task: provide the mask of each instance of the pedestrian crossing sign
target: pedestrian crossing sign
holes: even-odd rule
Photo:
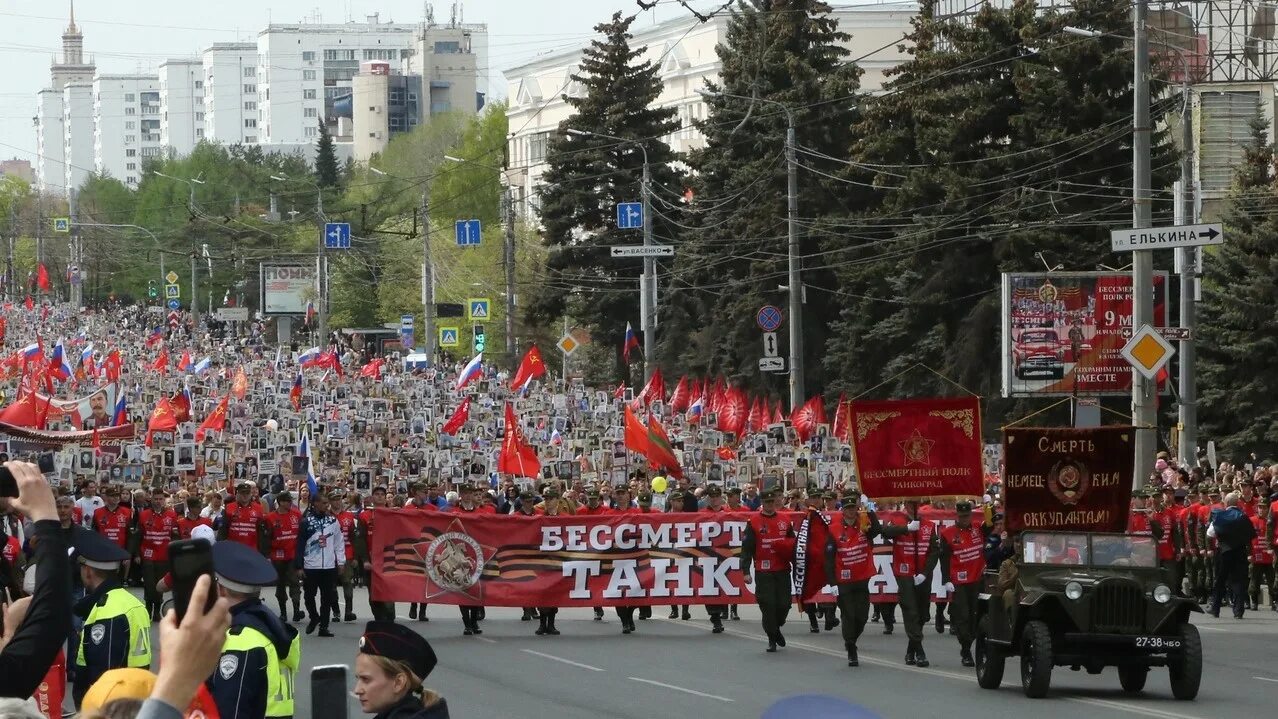
[[[441,327],[439,330],[439,343],[441,347],[455,347],[459,346],[459,327]]]
[[[468,320],[475,321],[486,320],[490,318],[490,299],[483,299],[471,298],[467,300],[468,310]]]

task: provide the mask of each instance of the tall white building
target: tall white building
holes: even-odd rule
[[[66,146],[67,131],[64,125],[63,88],[74,82],[91,82],[96,70],[91,59],[86,60],[83,51],[83,36],[75,22],[73,1],[69,23],[62,35],[62,57],[51,65],[51,82],[50,87],[40,91],[37,96],[37,113],[35,117],[35,125],[37,137],[37,186],[40,191],[61,194],[67,193],[68,171],[66,164]]]
[[[162,150],[160,122],[160,104],[159,79],[157,75],[115,74],[99,74],[94,81],[94,151],[96,171],[119,180],[129,187],[136,187],[140,180],[143,160],[161,155]]]
[[[64,138],[63,142],[65,171],[63,184],[69,192],[77,190],[95,169],[94,143],[94,97],[93,82],[69,82],[63,89],[62,96]]]
[[[170,59],[159,65],[160,113],[160,141],[165,153],[174,156],[188,155],[204,137],[204,77],[203,60],[188,58],[183,59]]]
[[[509,164],[508,181],[512,184],[518,209],[531,214],[542,174],[545,170],[545,152],[550,136],[573,111],[562,96],[577,96],[585,90],[569,78],[578,71],[582,57],[581,47],[544,56],[504,71],[508,82]],[[697,91],[704,88],[706,80],[718,80],[721,64],[714,47],[725,40],[729,17],[720,13],[704,24],[689,15],[652,26],[632,29],[631,48],[645,48],[641,58],[657,63],[664,87],[655,104],[676,109],[680,129],[665,139],[679,153],[701,146],[704,140],[691,123],[706,117],[707,105]],[[910,21],[917,11],[916,2],[895,2],[882,4],[836,7],[832,10],[840,30],[852,36],[846,44],[850,58],[856,58],[864,72],[860,87],[871,92],[881,89],[887,71],[906,58],[898,46],[910,29]]]
[[[333,101],[352,92],[352,78],[358,73],[362,61],[387,61],[397,68],[414,53],[417,25],[382,23],[377,15],[369,15],[366,23],[326,24],[317,23],[272,24],[259,34],[257,48],[259,61],[254,79],[258,86],[259,104],[258,125],[260,142],[269,146],[316,142],[320,117],[333,119]]]
[[[204,116],[204,135],[207,139],[227,145],[244,143],[257,144],[260,138],[258,124],[257,45],[252,43],[215,43],[202,53],[204,80],[203,92]]]

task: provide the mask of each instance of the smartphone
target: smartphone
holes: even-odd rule
[[[16,497],[20,495],[16,483],[16,479],[8,468],[0,466],[0,497]],[[52,453],[47,453],[37,456],[36,461],[42,474],[52,474],[55,470],[54,459]]]
[[[212,579],[214,572],[212,554],[212,545],[205,539],[177,540],[169,544],[169,553],[173,582],[173,603],[179,623],[184,616],[191,599],[194,588],[200,576],[209,575]],[[217,593],[210,588],[204,611],[210,611],[217,598]]]
[[[349,689],[347,685],[347,667],[343,665],[324,665],[313,668],[310,675],[311,689],[311,704],[314,716],[322,715],[326,719],[348,719],[348,703]]]

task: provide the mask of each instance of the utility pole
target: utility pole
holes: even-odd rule
[[[514,332],[515,296],[515,271],[514,266],[515,244],[515,232],[512,188],[507,185],[503,194],[504,242],[504,254],[503,259],[506,289],[505,307],[506,353],[512,366],[516,359],[517,344]]]
[[[328,344],[327,319],[328,307],[327,259],[325,249],[326,238],[324,231],[325,214],[324,213],[322,188],[317,186],[316,214],[320,225],[316,271],[317,297],[318,333],[320,340],[317,344],[322,347],[327,348]]]
[[[426,354],[431,362],[435,362],[436,342],[434,280],[430,241],[429,200],[429,183],[423,187],[421,203],[423,255],[421,296],[423,307],[423,328]]]
[[[198,305],[197,266],[197,254],[193,244],[190,256],[191,306],[192,324],[192,335],[198,338],[198,328],[200,324],[200,317]]]
[[[9,230],[8,247],[5,277],[5,296],[7,300],[13,301],[16,297],[14,290],[14,269],[13,264],[14,248],[18,230],[16,199],[11,198],[9,213]]]
[[[1178,457],[1182,467],[1197,464],[1196,450],[1198,439],[1196,385],[1196,357],[1193,333],[1196,322],[1197,257],[1200,248],[1177,248],[1177,253],[1180,265],[1180,325],[1191,333],[1189,338],[1180,342],[1178,422],[1180,426]],[[1183,223],[1196,223],[1193,181],[1193,135],[1189,62],[1182,51],[1180,57],[1183,63],[1182,98],[1182,149],[1180,189],[1181,215]]]
[[[785,107],[787,120],[786,149],[787,175],[788,279],[789,311],[790,375],[790,411],[805,403],[803,331],[802,327],[804,292],[801,277],[800,256],[801,252],[797,227],[798,199],[797,184],[796,132],[793,116],[789,109]]]
[[[643,305],[642,317],[644,345],[644,380],[649,380],[656,367],[655,360],[656,303],[655,258],[647,255],[644,259],[644,268],[642,282],[641,301]],[[643,161],[641,187],[641,195],[643,219],[643,243],[645,247],[653,246],[653,218],[650,201],[651,187],[650,167],[646,151],[642,144],[635,143],[643,153]]]
[[[70,223],[68,241],[68,265],[78,268],[78,248],[79,230],[75,225],[77,218],[77,192],[71,188],[68,193],[68,212]],[[82,307],[80,295],[81,290],[78,282],[73,281],[69,283],[68,300],[73,307]],[[67,278],[70,279],[70,271]]]
[[[1134,11],[1134,54],[1133,177],[1133,225],[1135,229],[1149,228],[1152,224],[1151,205],[1151,137],[1149,73],[1149,43],[1147,27],[1148,0],[1136,0]],[[1133,486],[1138,489],[1144,484],[1146,472],[1155,453],[1157,416],[1154,404],[1156,383],[1145,379],[1139,372],[1132,369],[1132,418],[1135,429],[1135,457]],[[1153,322],[1153,253],[1148,250],[1133,251],[1132,281],[1133,331]]]

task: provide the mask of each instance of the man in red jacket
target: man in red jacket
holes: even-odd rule
[[[178,518],[179,535],[181,539],[191,539],[193,529],[198,526],[212,526],[212,520],[201,516],[202,503],[198,497],[192,497],[187,499],[185,506],[185,515]]]
[[[1268,586],[1271,610],[1278,611],[1278,597],[1275,593],[1275,548],[1265,535],[1265,528],[1270,520],[1270,506],[1264,502],[1258,502],[1256,506],[1256,514],[1249,517],[1256,531],[1256,536],[1252,541],[1250,557],[1251,572],[1249,592],[1251,610],[1257,610],[1260,599],[1260,588],[1262,583]]]
[[[346,560],[339,573],[339,582],[342,587],[346,610],[344,620],[348,622],[356,621],[357,617],[353,610],[353,592],[356,572],[358,565],[355,559],[354,533],[357,522],[357,516],[352,510],[359,496],[353,492],[343,496],[336,493],[333,508],[345,542]],[[340,619],[337,615],[338,607],[334,606],[334,620]]]
[[[987,506],[985,519],[981,525],[975,527],[972,522],[973,504],[963,499],[955,504],[956,524],[941,530],[939,539],[940,563],[944,590],[952,596],[951,607],[956,634],[960,645],[961,664],[966,667],[975,666],[971,652],[983,575],[985,568],[984,543],[992,527]]]
[[[121,494],[118,486],[108,486],[103,493],[106,506],[96,509],[92,521],[92,529],[120,547],[127,549],[129,542],[129,531],[133,516],[132,508],[120,503]],[[125,581],[129,570],[128,563],[121,565],[120,574],[121,581]]]
[[[275,593],[279,609],[279,616],[282,622],[288,622],[286,596],[292,599],[293,610],[292,621],[297,622],[305,618],[305,614],[301,609],[301,588],[295,565],[296,550],[299,531],[302,518],[300,511],[293,506],[293,495],[286,491],[276,496],[276,511],[268,514],[265,521],[269,537],[270,547],[269,558],[279,577]]]
[[[227,504],[218,535],[219,541],[232,541],[260,551],[267,546],[265,521],[266,513],[261,503],[253,500],[253,485],[244,481],[237,486],[234,501]]]
[[[785,623],[791,604],[791,569],[795,548],[795,527],[788,517],[778,513],[781,498],[779,487],[769,487],[761,495],[763,501],[759,512],[751,514],[743,536],[740,563],[744,580],[749,583],[754,577],[756,601],[761,611],[763,628],[768,639],[767,652],[776,652],[778,647],[784,647],[786,643],[780,629]]]
[[[831,534],[825,553],[826,574],[838,587],[838,603],[842,616],[842,634],[848,658],[848,666],[859,666],[857,642],[868,619],[870,602],[869,581],[877,574],[873,549],[873,539],[882,531],[877,516],[871,511],[864,519],[860,512],[860,494],[853,491],[844,494],[842,501],[841,521],[830,528]]]
[[[909,500],[904,503],[904,511],[887,514],[883,526],[883,536],[893,539],[892,567],[897,587],[897,598],[902,610],[902,620],[908,641],[905,664],[925,667],[930,665],[923,648],[922,626],[928,622],[927,610],[930,605],[932,577],[939,554],[936,525],[933,521],[920,519],[918,500]],[[884,607],[884,619],[894,613],[894,605],[889,604]]]
[[[180,536],[177,514],[167,505],[167,495],[162,489],[157,488],[151,492],[151,506],[139,513],[138,551],[133,560],[141,562],[145,604],[153,622],[159,621],[162,609],[163,597],[156,585],[168,572],[168,544]]]
[[[599,516],[612,514],[613,510],[602,502],[602,495],[597,488],[591,487],[585,491],[586,504],[579,506],[575,514],[579,516]],[[594,621],[602,621],[604,616],[604,612],[602,607],[594,607]]]

